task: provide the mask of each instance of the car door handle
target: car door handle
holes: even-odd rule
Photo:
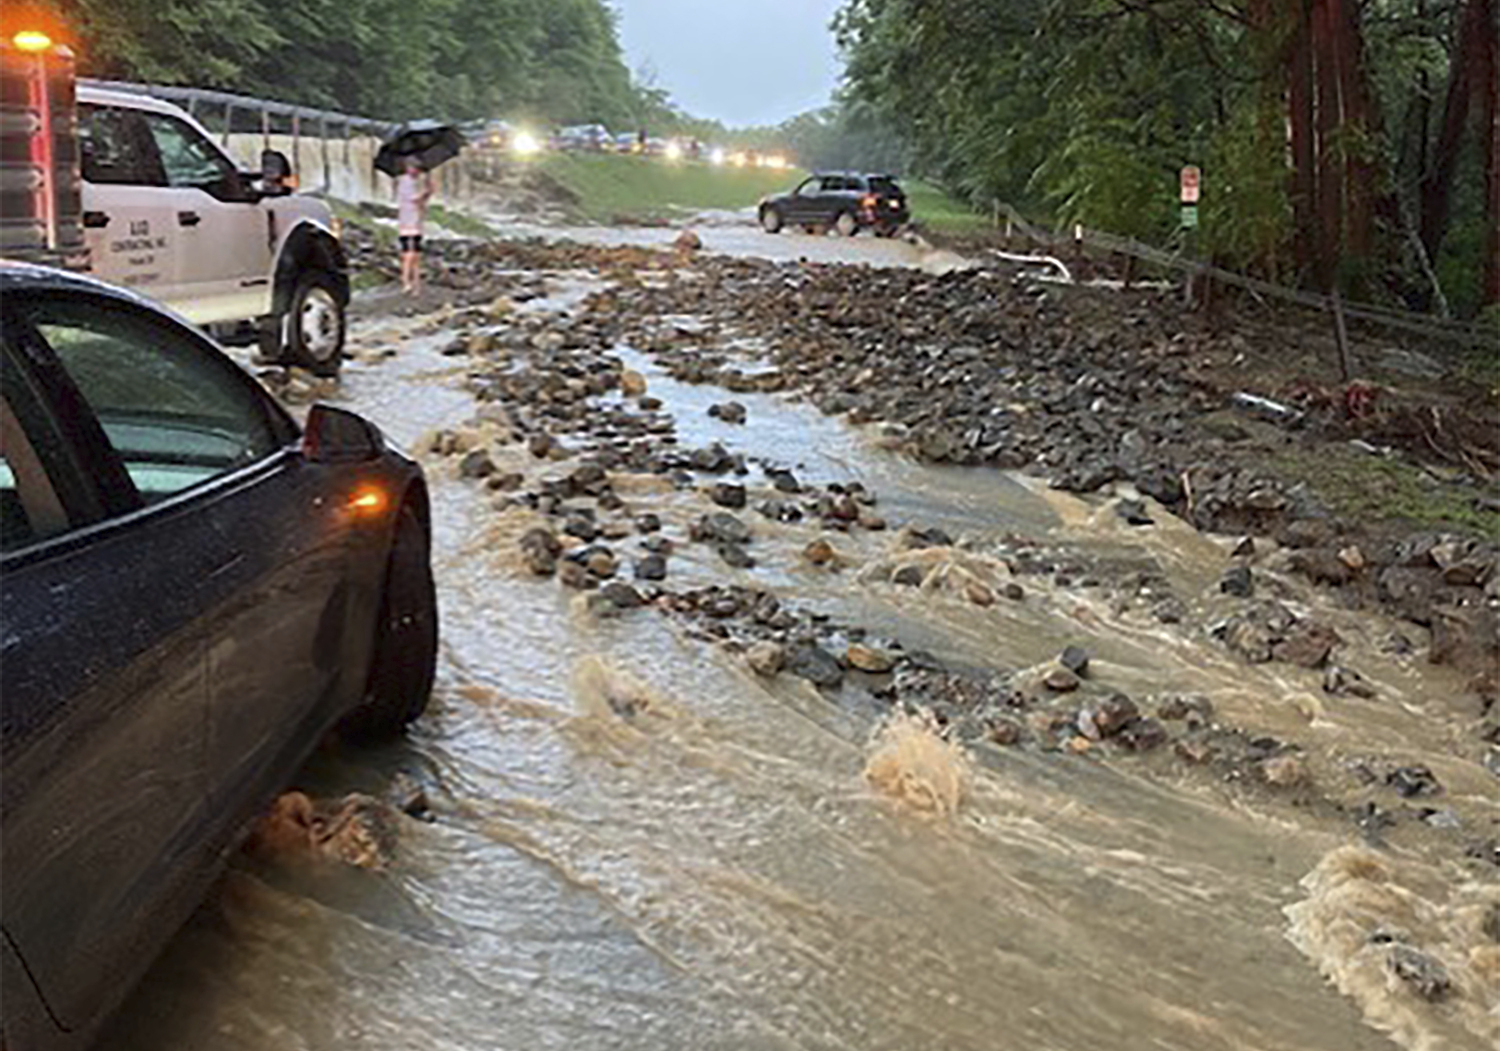
[[[198,213],[191,211],[180,211],[177,216],[179,225],[189,227],[198,225],[201,221],[201,217]]]
[[[110,217],[107,213],[100,211],[84,211],[82,215],[82,224],[85,228],[100,229],[107,227],[110,222]]]

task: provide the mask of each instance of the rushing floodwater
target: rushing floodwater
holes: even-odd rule
[[[377,753],[318,757],[302,783],[318,794],[383,790],[397,769],[419,770],[434,787],[435,823],[405,822],[398,859],[387,873],[235,867],[154,969],[102,1046],[160,1051],[338,1049],[975,1049],[990,1051],[1354,1051],[1392,1048],[1380,1025],[1411,1049],[1494,1048],[1500,1041],[1500,961],[1478,944],[1473,918],[1498,889],[1457,883],[1437,854],[1355,848],[1351,828],[1271,800],[1248,806],[1230,789],[1176,781],[1170,763],[1106,765],[1087,757],[984,748],[967,758],[913,722],[878,729],[871,705],[825,696],[787,675],[768,682],[649,610],[597,622],[560,586],[516,572],[513,540],[529,522],[490,510],[487,494],[430,461],[444,638],[437,696],[406,744]],[[1444,805],[1495,818],[1494,779],[1451,756],[1459,725],[1444,706],[1457,684],[1423,666],[1378,656],[1373,642],[1389,625],[1327,609],[1387,698],[1380,703],[1319,699],[1315,674],[1277,665],[1248,668],[1215,644],[1115,615],[1104,601],[1036,586],[1026,602],[980,609],[938,591],[891,588],[856,569],[893,555],[890,533],[836,539],[856,566],[838,575],[802,568],[795,554],[817,532],[752,516],[762,567],[741,579],[960,663],[1008,668],[1040,665],[1070,641],[1089,647],[1098,676],[1131,695],[1200,692],[1239,725],[1307,742],[1312,769],[1333,779],[1340,755],[1385,750],[1431,765],[1449,788]],[[1186,596],[1208,595],[1226,560],[1225,547],[1165,518],[1148,530],[993,472],[922,467],[879,448],[874,436],[771,396],[745,396],[751,425],[732,428],[703,413],[723,393],[675,384],[635,357],[693,445],[714,439],[794,465],[805,481],[864,480],[891,521],[936,524],[983,544],[1011,532],[1041,533],[1102,553],[1156,560]],[[397,359],[349,369],[344,397],[406,447],[473,414],[463,363],[437,356],[440,334],[406,339]],[[1464,996],[1436,1009],[1395,988],[1364,938],[1370,916],[1405,928],[1447,959]],[[710,553],[685,544],[673,561],[672,586],[733,576]],[[675,533],[707,507],[699,496],[641,495]]]

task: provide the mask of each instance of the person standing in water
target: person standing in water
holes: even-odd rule
[[[398,234],[401,268],[402,292],[415,295],[421,291],[421,259],[423,232],[428,202],[433,192],[429,176],[415,157],[407,157],[404,162],[404,169],[396,184]]]

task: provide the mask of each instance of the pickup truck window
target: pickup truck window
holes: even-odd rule
[[[98,185],[129,185],[164,186],[166,182],[151,136],[139,111],[81,103],[78,109],[80,154],[83,180]]]
[[[219,150],[192,126],[177,118],[164,114],[144,113],[144,120],[154,142],[169,186],[211,189],[226,187],[235,179],[235,168]]]

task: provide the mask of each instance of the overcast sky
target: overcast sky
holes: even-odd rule
[[[694,116],[716,118],[732,126],[772,124],[828,102],[840,71],[829,23],[841,0],[612,0],[621,15],[621,33],[627,62],[634,71],[646,65],[655,70],[657,85],[667,90],[679,105]]]

